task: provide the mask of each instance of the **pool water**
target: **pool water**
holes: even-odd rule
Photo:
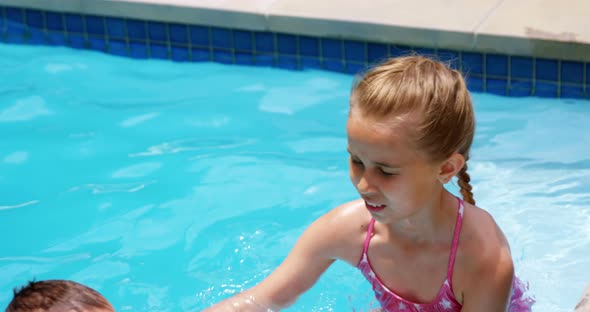
[[[0,92],[0,309],[11,300],[12,288],[32,279],[73,279],[101,291],[119,311],[197,311],[259,281],[280,263],[303,230],[316,218],[338,204],[357,197],[348,179],[345,125],[351,76],[317,71],[295,72],[269,68],[231,66],[209,63],[192,64],[125,59],[92,52],[58,48],[0,45],[0,72],[4,78]],[[478,123],[470,168],[476,201],[494,216],[511,243],[517,274],[530,284],[531,294],[538,299],[533,311],[572,311],[590,276],[590,102],[532,98],[507,98],[473,93]],[[289,311],[367,311],[374,303],[370,287],[357,270],[338,262]],[[457,194],[457,186],[448,187]]]

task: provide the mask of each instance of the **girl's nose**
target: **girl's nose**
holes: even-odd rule
[[[357,189],[360,194],[364,196],[366,196],[370,195],[375,192],[375,188],[374,186],[368,178],[366,172],[359,180],[357,184]]]

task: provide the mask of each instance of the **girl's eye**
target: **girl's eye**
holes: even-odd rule
[[[382,175],[383,174],[385,176],[392,176],[396,175],[395,173],[387,172],[382,169],[379,169]]]
[[[362,165],[362,162],[358,159],[351,157],[351,159],[352,163]]]

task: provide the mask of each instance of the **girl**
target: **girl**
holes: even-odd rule
[[[350,156],[350,177],[361,198],[337,207],[315,221],[302,235],[283,263],[260,284],[210,308],[205,311],[256,311],[279,310],[293,304],[298,296],[310,288],[334,261],[341,260],[357,267],[371,284],[383,311],[459,311],[468,312],[529,311],[533,301],[523,296],[524,285],[515,277],[509,246],[505,236],[487,212],[475,206],[467,163],[475,129],[474,113],[469,93],[461,74],[441,63],[419,56],[409,56],[392,59],[371,69],[353,86],[347,125],[348,149]],[[443,187],[456,175],[463,199],[454,196]]]

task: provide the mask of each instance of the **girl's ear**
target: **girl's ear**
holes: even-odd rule
[[[438,178],[441,183],[444,184],[448,183],[463,167],[465,163],[465,159],[460,153],[454,153],[442,163],[439,168]]]

